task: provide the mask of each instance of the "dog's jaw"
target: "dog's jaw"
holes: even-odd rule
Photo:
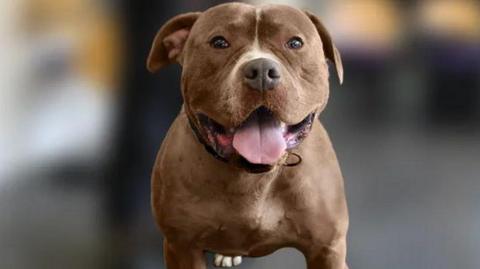
[[[198,114],[198,119],[200,132],[208,146],[212,148],[218,156],[227,160],[234,159],[239,156],[241,166],[249,168],[252,172],[256,172],[268,171],[278,163],[286,153],[286,152],[295,148],[307,137],[312,127],[315,116],[315,112],[310,113],[299,123],[288,125],[280,120],[270,111],[264,107],[260,107],[251,113],[239,126],[228,128],[223,126],[204,114]],[[267,139],[271,141],[262,141]]]

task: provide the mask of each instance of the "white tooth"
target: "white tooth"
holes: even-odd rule
[[[232,258],[227,256],[225,256],[222,261],[222,266],[225,267],[231,267],[232,265]]]
[[[233,265],[236,266],[240,265],[242,262],[242,257],[240,256],[235,256],[233,259]]]
[[[214,261],[214,265],[218,267],[220,267],[222,264],[223,255],[219,254],[215,254]]]

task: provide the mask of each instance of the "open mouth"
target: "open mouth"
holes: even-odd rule
[[[255,170],[263,171],[277,163],[287,150],[294,148],[300,144],[310,131],[315,117],[315,113],[310,114],[300,122],[292,125],[288,125],[276,118],[274,114],[265,107],[261,107],[251,113],[249,117],[237,127],[228,129],[207,116],[203,114],[198,114],[200,125],[207,137],[209,144],[217,154],[223,158],[227,159],[236,154],[240,155],[243,166],[247,166]]]

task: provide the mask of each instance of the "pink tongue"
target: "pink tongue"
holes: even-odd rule
[[[256,164],[274,164],[283,154],[286,148],[286,144],[281,128],[277,126],[272,122],[259,121],[258,119],[252,119],[234,133],[233,146],[238,152],[241,155],[250,162]]]

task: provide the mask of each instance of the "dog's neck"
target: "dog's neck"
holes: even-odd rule
[[[212,187],[209,191],[216,193],[221,193],[240,194],[246,197],[250,197],[250,194],[254,194],[259,200],[263,200],[263,196],[268,193],[272,185],[282,172],[285,167],[278,165],[268,172],[257,174],[248,172],[245,170],[230,163],[226,160],[209,151],[205,142],[200,142],[200,137],[196,135],[194,129],[190,126],[187,115],[184,115],[186,119],[184,127],[188,133],[188,136],[199,146],[199,150],[193,151],[192,154],[199,155],[204,162],[197,164],[205,169],[205,166],[210,167],[205,171],[215,171],[215,174],[210,176],[201,175],[196,177],[197,184],[195,184],[195,188],[199,188],[196,186],[206,184]],[[192,160],[197,160],[197,157],[192,157]],[[227,176],[220,176],[222,175],[229,175]]]

